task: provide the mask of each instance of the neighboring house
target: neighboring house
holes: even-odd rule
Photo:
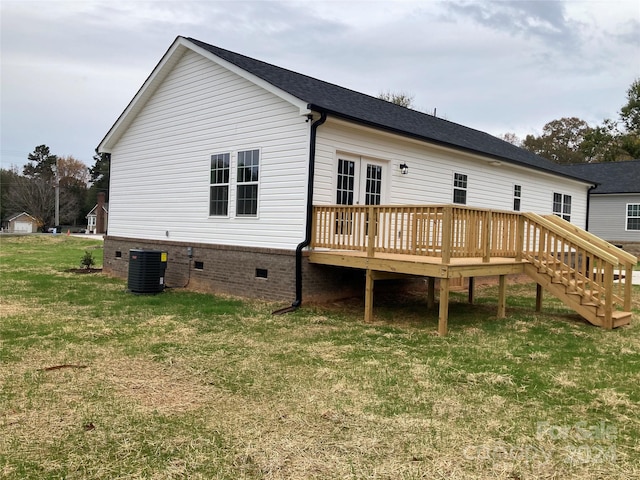
[[[87,233],[97,234],[98,233],[106,233],[108,225],[109,204],[104,202],[104,193],[102,196],[98,198],[98,202],[86,216],[88,225],[87,228]],[[102,216],[100,220],[100,212]]]
[[[17,213],[8,217],[5,222],[6,224],[6,231],[10,233],[36,233],[38,230],[38,222],[36,218],[25,212],[20,212],[22,213]]]
[[[126,277],[130,249],[160,249],[168,252],[167,284],[276,300],[332,297],[362,288],[362,271],[309,263],[307,253],[313,221],[312,205],[353,204],[456,204],[511,211],[531,211],[543,214],[556,213],[580,227],[586,227],[588,191],[595,183],[578,174],[570,174],[553,163],[488,134],[188,38],[178,37],[99,145],[99,151],[111,153],[109,209],[109,235],[105,238],[104,271]]]
[[[640,256],[640,160],[633,161],[579,164],[569,166],[568,171],[577,175],[591,178],[598,183],[597,187],[590,191],[588,215],[588,231],[612,243],[620,246],[636,256]]]

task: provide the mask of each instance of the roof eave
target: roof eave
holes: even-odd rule
[[[315,104],[309,104],[310,109],[320,112],[324,112],[330,115],[337,117],[362,125],[386,131],[391,133],[410,138],[456,150],[462,151],[476,155],[481,155],[488,158],[520,167],[543,172],[549,174],[566,178],[586,184],[596,186],[597,184],[586,179],[531,165],[515,161],[509,158],[458,145],[434,139],[429,137],[416,134],[377,123],[350,116]]]

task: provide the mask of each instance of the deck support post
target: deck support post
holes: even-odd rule
[[[365,298],[365,317],[364,319],[365,323],[369,323],[373,321],[373,307],[374,285],[374,275],[372,269],[367,269],[366,272]]]
[[[633,282],[632,278],[633,274],[633,269],[632,264],[628,263],[625,268],[625,274],[624,282],[625,280],[624,291],[624,301],[623,310],[627,312],[631,312],[632,302],[631,303],[632,296],[632,288]]]
[[[441,336],[446,336],[448,328],[448,318],[449,296],[449,278],[440,278],[440,296],[438,327],[438,334]]]
[[[435,278],[433,277],[428,277],[427,280],[427,305],[428,309],[433,309],[435,305]]]
[[[541,312],[542,308],[543,296],[543,287],[538,282],[536,285],[536,294],[535,311],[537,312]]]
[[[500,275],[499,277],[498,308],[497,317],[501,319],[506,318],[506,275]]]
[[[607,262],[604,267],[604,278],[605,298],[603,327],[609,330],[613,329],[614,320],[613,319],[613,265]]]
[[[468,303],[470,304],[474,304],[475,296],[475,278],[473,277],[469,277],[468,282]]]

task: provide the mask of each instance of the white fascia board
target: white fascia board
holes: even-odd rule
[[[177,37],[150,75],[123,112],[100,143],[97,150],[101,153],[110,153],[113,147],[152,94],[183,55],[189,49],[197,53],[270,92],[300,109],[300,115],[307,115],[311,113],[306,102],[278,88],[258,77],[216,56],[210,52],[194,44],[183,37]]]
[[[224,68],[232,72],[282,99],[298,108],[301,115],[307,115],[312,112],[308,107],[308,103],[276,87],[270,83],[225,60],[202,48],[192,43],[185,39],[182,39],[187,47]]]

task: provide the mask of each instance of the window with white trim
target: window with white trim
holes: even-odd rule
[[[640,231],[640,204],[627,204],[626,219],[626,231]]]
[[[354,205],[355,177],[355,162],[351,160],[338,159],[337,188],[336,193],[337,191],[336,203],[340,205]]]
[[[211,155],[210,186],[210,207],[209,216],[228,216],[229,188],[230,153],[224,153]]]
[[[236,216],[257,216],[259,175],[259,149],[238,152],[237,168],[236,203]]]
[[[459,173],[454,173],[453,194],[453,203],[460,204],[467,204],[467,175]]]
[[[521,201],[522,189],[521,185],[514,185],[513,198],[513,210],[516,211],[520,211],[521,207]]]
[[[570,221],[571,215],[571,199],[572,199],[570,195],[564,195],[560,193],[553,193],[553,213],[567,221]]]

